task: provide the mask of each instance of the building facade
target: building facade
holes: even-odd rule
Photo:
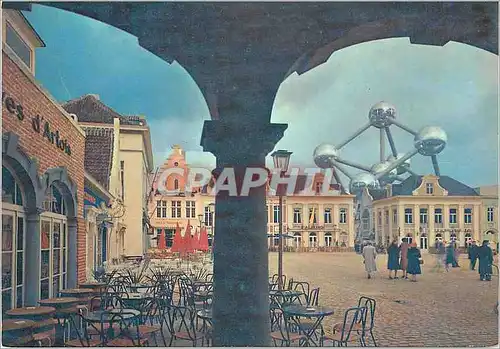
[[[480,231],[482,232],[482,239],[491,241],[490,246],[498,251],[499,250],[498,223],[499,185],[493,185],[491,186],[484,186],[476,188],[476,190],[481,197],[482,202]]]
[[[144,117],[138,116],[125,116],[118,113],[103,103],[98,95],[89,94],[67,102],[62,106],[65,110],[74,115],[80,125],[87,135],[86,150],[86,168],[98,182],[114,196],[114,201],[112,205],[113,215],[109,218],[115,222],[108,236],[109,242],[107,246],[107,259],[138,256],[143,256],[149,246],[149,241],[146,222],[148,197],[151,189],[150,176],[153,165],[152,149],[150,131]]]
[[[304,189],[305,179],[304,175],[297,179],[294,195],[285,196],[283,200],[283,231],[286,235],[285,244],[288,251],[309,251],[330,250],[334,247],[343,247],[348,248],[354,246],[354,225],[353,206],[354,196],[341,193],[339,189],[329,196],[323,196],[319,194],[319,190],[323,184],[324,176],[319,173],[314,179],[312,187],[317,189],[308,195],[298,194]],[[214,230],[215,218],[212,208],[215,203],[215,198],[212,192],[212,183],[196,190],[193,194],[184,193],[190,166],[186,163],[185,153],[181,147],[174,146],[172,152],[166,161],[159,168],[153,182],[154,195],[152,195],[149,204],[149,217],[155,236],[162,233],[166,234],[167,247],[171,246],[174,232],[178,223],[183,230],[189,225],[195,230],[205,226],[209,234],[209,245]],[[268,242],[270,249],[274,249],[278,241],[276,236],[279,231],[279,199],[268,185],[268,193],[266,202],[268,227]],[[179,190],[181,194],[174,196],[166,196],[161,194],[159,189],[163,185],[166,190]],[[180,167],[182,175],[175,174],[165,175],[167,171]]]
[[[433,250],[436,240],[447,241],[455,240],[463,249],[472,240],[480,240],[483,234],[481,230],[482,210],[482,199],[474,189],[448,176],[440,176],[429,175],[425,176],[411,176],[401,183],[386,187],[384,191],[379,192],[364,190],[361,202],[366,206],[361,208],[360,225],[363,231],[373,230],[376,242],[387,245],[392,239],[400,240],[405,237],[411,241],[415,241],[420,249],[424,251]],[[372,210],[368,211],[367,203],[371,205]]]
[[[45,45],[20,11],[2,10],[2,24],[3,28],[2,71],[2,264],[2,310],[29,305],[34,307],[39,299],[55,297],[60,289],[75,287],[79,281],[84,281],[86,276],[85,257],[86,248],[85,223],[83,216],[84,188],[84,166],[85,134],[75,121],[34,79],[35,59],[35,50]]]

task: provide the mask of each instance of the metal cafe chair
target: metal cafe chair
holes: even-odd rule
[[[366,317],[368,310],[366,306],[360,307],[353,307],[346,310],[343,321],[340,326],[333,325],[331,334],[327,334],[321,337],[320,345],[324,346],[325,340],[332,342],[332,346],[345,346],[358,340],[359,340],[360,346],[366,346],[363,334],[365,330],[366,322]],[[358,331],[357,327],[358,323],[360,326]],[[361,330],[362,334],[358,335]],[[358,336],[353,336],[354,333]]]

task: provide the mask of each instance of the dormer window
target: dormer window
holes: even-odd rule
[[[433,194],[434,190],[434,184],[432,183],[426,183],[426,194],[431,195]]]
[[[31,62],[32,50],[30,47],[22,38],[14,28],[8,21],[6,24],[6,43],[14,52],[27,67],[31,70],[32,66]]]

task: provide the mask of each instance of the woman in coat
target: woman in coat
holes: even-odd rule
[[[450,242],[448,246],[446,248],[446,256],[445,265],[446,271],[449,271],[449,265],[451,265],[453,266],[455,259],[455,253],[454,249],[453,242]]]
[[[397,240],[393,240],[391,244],[388,248],[387,250],[388,256],[388,260],[387,267],[389,271],[389,279],[393,279],[392,275],[391,277],[391,272],[394,271],[394,279],[397,279],[397,272],[400,267],[399,262],[400,254],[400,250],[397,244]]]
[[[493,254],[492,249],[488,246],[489,242],[488,240],[484,240],[481,247],[478,248],[479,267],[480,281],[491,281],[492,268],[493,258]]]
[[[412,279],[411,280],[412,282],[416,282],[416,275],[421,274],[421,269],[420,262],[421,254],[415,242],[412,242],[409,249],[408,250],[408,263],[407,272],[412,275]]]

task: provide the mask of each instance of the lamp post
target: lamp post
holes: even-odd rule
[[[279,224],[279,236],[278,259],[278,289],[281,290],[283,289],[282,279],[283,273],[283,217],[282,213],[283,209],[283,193],[277,187],[276,189],[279,199],[279,214],[278,218]],[[287,172],[291,154],[293,153],[286,150],[277,150],[270,155],[273,157],[274,167],[280,170],[280,176]]]
[[[199,214],[198,217],[199,222],[199,226],[200,230],[201,230],[203,222],[203,214]]]

